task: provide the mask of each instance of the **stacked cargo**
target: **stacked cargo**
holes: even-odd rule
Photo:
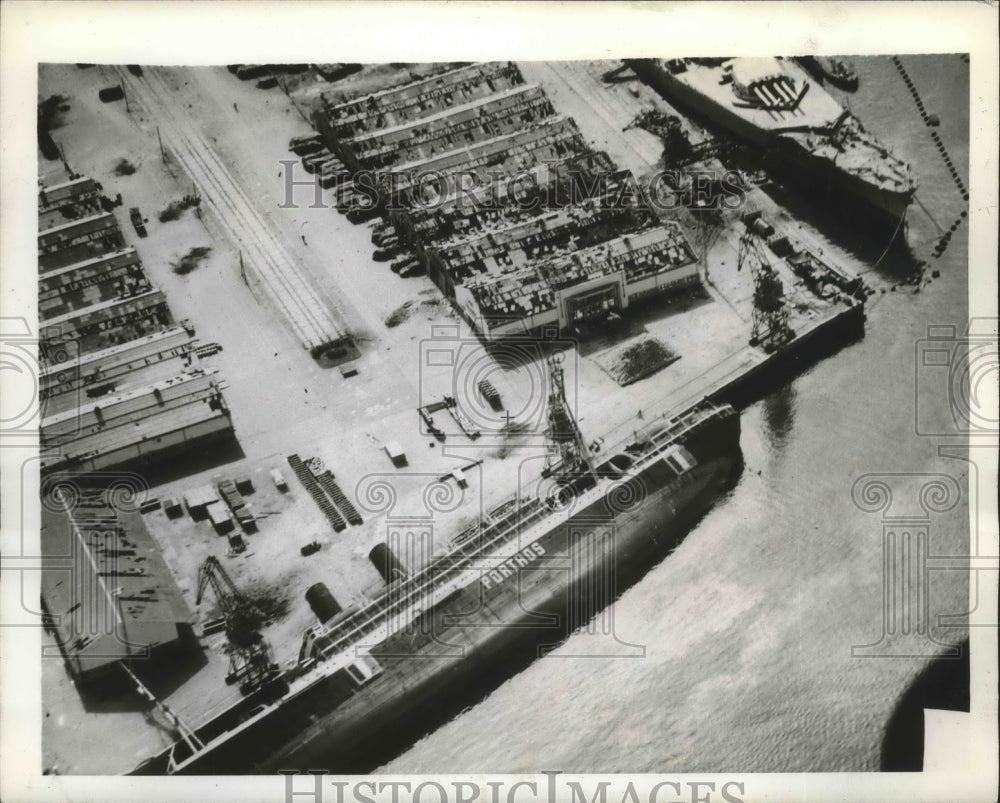
[[[312,472],[296,453],[288,457],[289,464],[293,471],[310,494],[336,532],[340,532],[346,529],[347,525],[344,519],[336,508],[328,498]]]
[[[335,481],[332,473],[327,470],[318,475],[317,479],[321,486],[329,495],[339,510],[344,513],[349,523],[353,525],[361,525],[363,520],[354,505],[350,501]]]
[[[236,481],[225,479],[218,482],[218,490],[223,499],[242,529],[249,533],[257,530],[256,520],[251,508],[242,495]],[[249,483],[249,479],[244,482]]]
[[[363,524],[363,518],[335,480],[332,472],[327,470],[319,458],[311,458],[305,461],[296,453],[287,458],[290,466],[335,530],[340,532],[347,528],[347,523],[357,526]]]

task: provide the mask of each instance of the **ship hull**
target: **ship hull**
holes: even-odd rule
[[[358,690],[335,674],[284,700],[268,716],[188,760],[178,771],[193,774],[271,773],[283,769],[321,769],[341,773],[369,772],[480,698],[601,612],[605,629],[615,597],[666,555],[734,480],[741,465],[738,415],[732,412],[684,444],[699,462],[692,470],[669,481],[660,460],[606,493],[589,497],[561,524],[537,536],[530,531],[518,535],[518,555],[535,556],[528,568],[495,580],[487,573],[414,624],[371,650],[384,672]],[[605,646],[613,653],[619,647],[612,629]],[[156,762],[139,771],[156,773]]]
[[[832,205],[833,211],[863,220],[869,227],[881,230],[901,231],[913,196],[912,192],[894,192],[877,187],[846,171],[840,169],[830,160],[815,156],[795,136],[767,131],[742,116],[735,110],[715,101],[673,74],[657,60],[641,59],[627,62],[636,72],[665,98],[711,127],[727,132],[753,146],[763,154],[768,170],[798,185],[801,190]]]
[[[838,72],[825,57],[805,56],[797,59],[801,65],[815,77],[845,91],[852,92],[856,91],[859,85],[859,79],[857,73],[850,68],[843,72]]]

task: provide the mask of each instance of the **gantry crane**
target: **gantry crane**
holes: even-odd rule
[[[751,344],[772,352],[788,342],[794,335],[788,323],[788,310],[785,303],[783,284],[768,260],[755,233],[748,227],[740,239],[737,266],[738,272],[745,266],[749,266],[754,281]]]
[[[248,695],[277,677],[280,673],[277,664],[272,662],[268,645],[259,631],[264,616],[239,591],[217,558],[209,556],[199,571],[196,604],[200,605],[207,587],[211,585],[224,616],[226,633],[229,641],[229,670],[226,677],[227,685],[239,681],[241,694]]]
[[[585,474],[594,475],[594,470],[581,433],[566,399],[562,361],[561,355],[553,355],[548,358],[549,382],[548,409],[547,413],[548,425],[546,432],[547,447],[546,460],[543,476],[550,476],[557,473],[564,474]]]

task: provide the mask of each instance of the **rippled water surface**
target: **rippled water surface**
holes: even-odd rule
[[[384,768],[393,772],[538,771],[857,771],[878,769],[880,741],[894,705],[928,659],[852,658],[851,647],[877,641],[882,633],[882,523],[878,514],[861,512],[851,501],[852,484],[867,472],[945,472],[965,487],[968,463],[937,455],[941,440],[915,435],[915,387],[921,387],[920,413],[943,425],[950,421],[946,382],[939,376],[915,376],[915,345],[930,324],[955,324],[963,331],[967,317],[967,225],[960,224],[943,258],[930,258],[937,225],[948,229],[965,206],[929,133],[937,129],[962,179],[967,183],[968,67],[957,55],[901,59],[929,112],[940,115],[940,128],[925,127],[899,72],[887,58],[856,59],[862,86],[848,101],[867,128],[918,169],[921,185],[908,230],[914,253],[942,274],[917,294],[903,284],[895,291],[888,257],[880,266],[854,262],[881,292],[869,303],[867,336],[743,412],[742,448],[747,465],[739,482],[671,556],[622,596],[615,609],[615,627],[622,640],[646,645],[644,658],[578,658],[593,637],[578,633],[556,654],[541,660]],[[931,519],[931,554],[956,554],[967,550],[967,509],[963,501],[951,512]],[[929,593],[932,613],[963,611],[968,587],[960,572],[934,578]],[[965,635],[960,628],[934,630],[940,641],[957,642]]]

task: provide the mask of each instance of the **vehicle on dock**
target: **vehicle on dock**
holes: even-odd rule
[[[144,238],[147,236],[147,231],[145,227],[145,223],[140,211],[137,207],[130,207],[130,221],[139,237]]]

